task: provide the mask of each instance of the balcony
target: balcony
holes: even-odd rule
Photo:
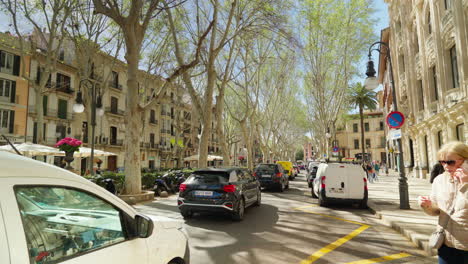
[[[426,53],[431,57],[435,58],[434,43],[433,39],[433,35],[430,35],[426,40],[425,44],[426,50],[427,51]]]
[[[109,87],[117,90],[122,91],[123,89],[122,85],[117,83],[114,81],[109,81],[108,84]]]
[[[140,148],[149,148],[150,147],[150,143],[140,142]]]
[[[56,109],[48,108],[43,112],[45,118],[61,119],[68,120],[73,120],[74,118],[74,113],[70,112],[58,112]],[[29,105],[28,108],[28,113],[32,115],[37,115],[36,110],[34,105]]]
[[[125,112],[123,111],[125,110],[122,110],[110,107],[105,107],[105,111],[106,113],[120,116],[123,116]]]
[[[123,146],[123,140],[120,139],[110,138],[109,143],[110,145],[115,146]]]
[[[171,134],[171,130],[169,129],[164,129],[164,128],[160,130],[161,133],[170,134]]]
[[[69,95],[73,95],[75,91],[75,90],[72,89],[69,83],[63,83],[47,82],[45,87],[49,89],[53,89],[57,92],[65,93],[65,94]]]
[[[158,121],[156,119],[152,118],[150,118],[149,122],[150,124],[157,125],[158,123]]]

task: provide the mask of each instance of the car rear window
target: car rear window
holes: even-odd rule
[[[274,164],[261,164],[263,165],[259,165],[256,169],[256,171],[263,171],[274,172],[276,169],[276,165]]]
[[[189,176],[186,181],[185,183],[188,184],[205,184],[209,185],[216,184],[221,184],[228,183],[229,181],[229,175],[228,173],[218,172],[210,172],[203,171],[201,172],[196,172]]]

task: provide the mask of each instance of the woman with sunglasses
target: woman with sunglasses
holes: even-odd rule
[[[461,142],[451,142],[442,146],[437,155],[439,162],[444,168],[445,172],[435,178],[432,187],[431,197],[423,196],[418,197],[418,202],[425,213],[435,216],[439,216],[438,223],[438,228],[443,228],[445,235],[444,242],[438,250],[438,254],[439,264],[464,264],[468,263],[468,169],[466,165],[468,162],[468,145]]]

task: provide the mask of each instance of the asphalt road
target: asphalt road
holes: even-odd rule
[[[327,209],[317,206],[317,199],[312,199],[303,174],[290,183],[290,189],[282,193],[267,191],[262,191],[262,206],[247,208],[243,222],[233,222],[229,217],[211,214],[197,215],[185,222],[181,216],[176,205],[177,194],[166,198],[159,198],[152,202],[136,205],[137,209],[148,214],[162,215],[184,221],[190,241],[191,253],[191,264],[276,264],[295,263],[306,264],[315,263],[319,264],[334,263],[362,264],[379,263],[405,263],[420,264],[437,263],[436,258],[426,256],[405,238],[396,232],[380,223],[369,211],[355,208],[351,206],[335,206]]]

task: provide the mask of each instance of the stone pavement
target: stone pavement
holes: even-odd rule
[[[431,191],[431,185],[428,179],[408,178],[408,184],[410,205],[411,209],[407,210],[399,209],[399,201],[398,172],[390,170],[388,175],[380,173],[378,181],[368,184],[369,196],[368,206],[371,211],[387,225],[398,231],[409,239],[420,248],[424,250],[429,256],[438,254],[428,247],[428,240],[430,235],[435,229],[437,222],[437,217],[426,215],[420,208],[417,203],[417,197],[421,195],[429,195]]]

